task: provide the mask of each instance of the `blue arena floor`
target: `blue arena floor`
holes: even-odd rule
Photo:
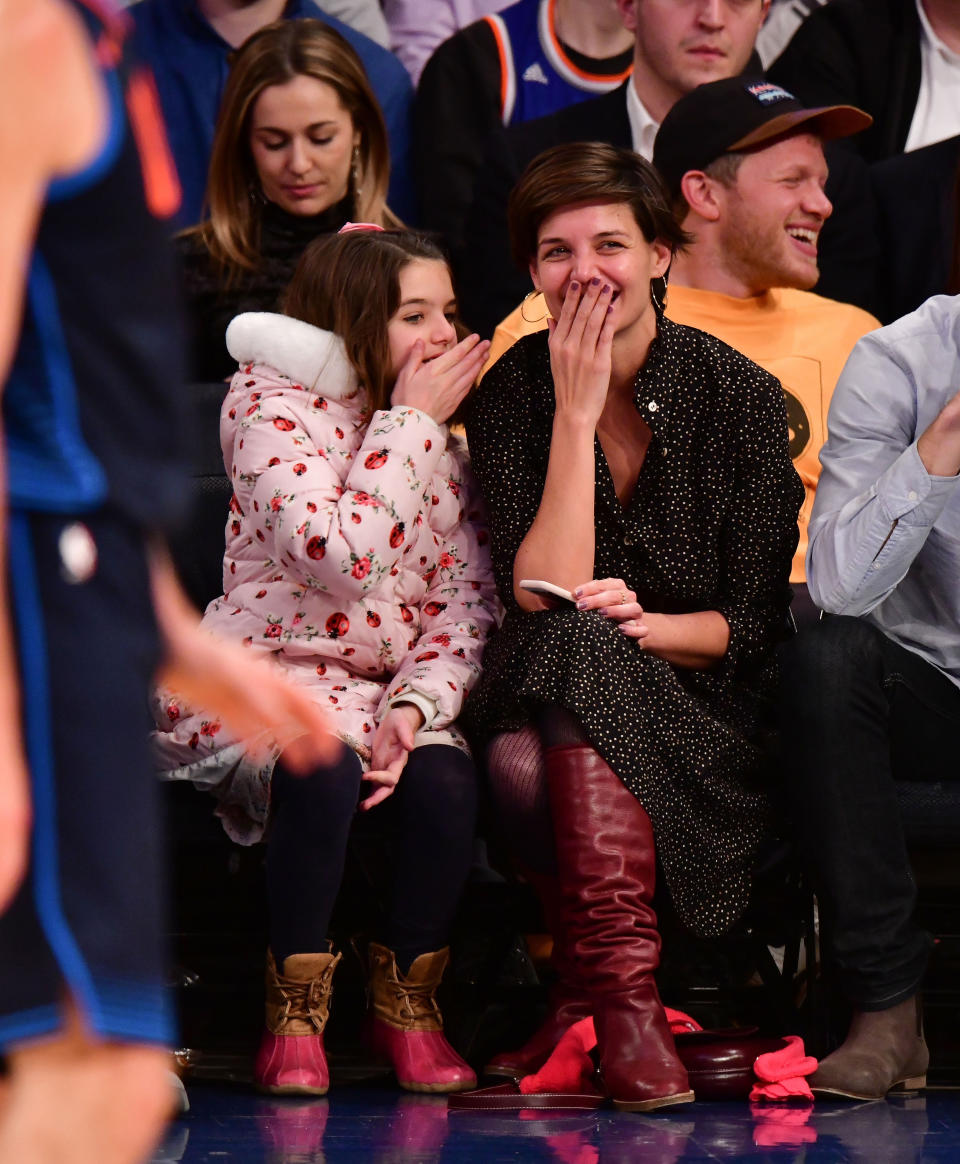
[[[901,1164],[960,1161],[960,1090],[937,1090],[876,1103],[751,1110],[749,1104],[703,1103],[652,1116],[600,1112],[527,1119],[519,1114],[448,1113],[444,1099],[369,1087],[336,1087],[325,1100],[268,1099],[241,1088],[202,1083],[189,1087],[192,1112],[172,1125],[154,1164],[335,1164],[340,1161],[494,1164],[523,1160],[578,1164],[666,1164],[717,1161],[766,1161],[772,1164]]]

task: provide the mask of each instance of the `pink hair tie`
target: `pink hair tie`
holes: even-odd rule
[[[375,231],[380,232],[385,231],[383,227],[377,224],[369,223],[356,223],[347,221],[340,229],[337,233],[340,234],[358,231]]]

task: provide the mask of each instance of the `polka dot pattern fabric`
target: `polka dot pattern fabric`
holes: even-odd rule
[[[730,646],[724,659],[710,671],[683,670],[645,652],[601,614],[571,610],[523,613],[512,598],[512,567],[518,548],[536,516],[546,477],[554,407],[546,334],[521,339],[490,371],[476,396],[467,428],[473,464],[489,506],[494,568],[508,614],[501,631],[487,644],[483,675],[466,708],[470,726],[481,738],[522,726],[539,703],[557,703],[575,712],[592,742],[652,818],[664,874],[680,917],[698,934],[713,935],[726,931],[746,907],[752,858],[768,821],[763,741],[775,677],[774,648],[784,631],[790,596],[788,578],[804,490],[790,460],[783,393],[777,380],[713,336],[660,319],[658,336],[636,381],[634,402],[653,433],[634,493],[626,508],[619,504],[599,441],[595,442],[595,577],[622,577],[646,609],[673,614],[712,609],[722,612],[730,625]]]

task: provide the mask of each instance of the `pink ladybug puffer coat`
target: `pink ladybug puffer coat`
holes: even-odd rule
[[[427,719],[415,742],[467,745],[453,722],[477,676],[486,634],[499,616],[480,499],[462,443],[418,409],[397,406],[372,414],[337,336],[282,315],[252,313],[236,317],[227,332],[228,347],[241,366],[232,381],[221,411],[221,444],[234,491],[227,522],[223,596],[211,602],[202,621],[206,630],[270,656],[328,712],[333,729],[368,764],[373,734],[383,713],[398,696],[417,704]],[[270,774],[283,741],[257,741],[257,755],[250,755],[250,741],[233,737],[215,716],[185,706],[173,691],[160,690],[155,697],[155,748],[165,778],[190,779],[215,791],[228,833],[245,844],[261,838],[268,811]]]

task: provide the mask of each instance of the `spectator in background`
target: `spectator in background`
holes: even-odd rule
[[[437,49],[423,71],[417,93],[414,124],[414,159],[422,222],[442,234],[452,250],[461,246],[464,221],[472,201],[475,181],[491,136],[500,128],[533,120],[617,87],[628,77],[632,66],[632,37],[619,18],[616,0],[521,0],[457,33]]]
[[[384,0],[383,7],[390,33],[392,48],[409,72],[414,84],[418,83],[423,68],[435,48],[459,30],[489,14],[497,12],[506,7],[510,0]]]
[[[802,22],[827,0],[773,0],[766,20],[757,38],[756,49],[762,63],[765,69],[781,54]]]
[[[803,23],[780,58],[768,70],[771,79],[796,93],[807,105],[854,104],[871,114],[875,123],[853,143],[867,161],[873,162],[955,136],[960,130],[960,6],[953,0],[833,0]]]
[[[818,241],[833,208],[824,191],[828,171],[822,142],[855,134],[870,123],[867,115],[852,107],[803,108],[789,93],[759,78],[742,77],[706,85],[681,98],[664,120],[654,146],[654,162],[669,189],[693,243],[677,255],[670,274],[669,317],[717,336],[779,378],[786,398],[791,457],[805,487],[805,500],[799,516],[799,541],[791,572],[796,616],[818,617],[806,594],[804,563],[808,524],[820,473],[819,453],[826,437],[826,417],[833,389],[854,344],[880,322],[860,308],[811,293],[818,280]]]
[[[279,19],[317,18],[341,34],[356,51],[368,75],[370,85],[381,107],[387,130],[392,168],[390,199],[400,216],[414,218],[415,205],[408,161],[412,88],[405,71],[394,55],[333,17],[325,15],[311,0],[140,0],[129,9],[136,26],[138,52],[154,73],[184,196],[176,224],[186,228],[200,220],[217,115],[227,80],[230,53],[257,30]]]
[[[386,134],[380,110],[357,55],[337,32],[318,20],[278,22],[252,35],[237,53],[230,72],[214,140],[207,197],[209,218],[179,238],[192,341],[194,379],[213,380],[228,376],[236,367],[225,346],[225,331],[232,317],[244,311],[274,309],[308,243],[320,234],[337,231],[347,220],[360,220],[384,226],[398,223],[386,204],[389,169]]]

